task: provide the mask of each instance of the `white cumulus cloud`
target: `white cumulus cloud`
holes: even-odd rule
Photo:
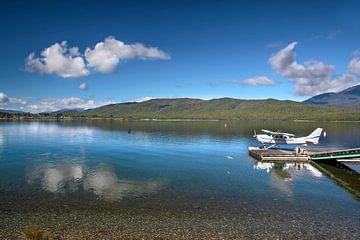
[[[347,74],[340,76],[331,76],[334,69],[334,66],[317,61],[309,61],[301,64],[296,61],[295,47],[298,42],[293,42],[269,58],[269,62],[274,70],[280,75],[286,78],[290,81],[296,84],[295,94],[301,96],[314,95],[326,92],[340,91],[355,84],[354,79],[351,75]]]
[[[22,106],[20,105],[26,105],[27,103],[27,101],[25,99],[21,98],[10,98],[10,104],[18,105]]]
[[[22,98],[16,98],[8,97],[6,93],[0,92],[0,107],[4,109],[13,110],[19,110],[29,112],[51,112],[63,109],[75,109],[82,108],[84,109],[95,108],[103,105],[112,104],[115,102],[112,100],[108,100],[95,102],[95,100],[91,99],[83,99],[75,97],[63,98],[43,98],[39,99],[30,97]]]
[[[87,48],[84,54],[81,54],[78,47],[68,47],[67,42],[55,43],[42,51],[38,58],[33,51],[25,60],[25,70],[33,72],[38,72],[42,74],[55,74],[65,78],[70,77],[81,77],[89,75],[91,69],[97,71],[104,73],[109,73],[113,72],[121,61],[132,59],[151,60],[155,60],[159,59],[164,60],[170,59],[170,55],[156,47],[146,46],[141,43],[127,44],[110,36],[103,41],[99,42],[92,48]]]
[[[356,51],[348,66],[348,69],[350,73],[355,75],[359,77],[360,77],[360,52],[358,51]]]
[[[160,59],[165,60],[170,59],[169,55],[163,51],[155,47],[147,47],[140,43],[130,44],[125,44],[124,42],[117,40],[113,37],[109,36],[104,41],[97,43],[93,49],[87,48],[85,52],[85,56],[88,63],[88,66],[93,68],[100,72],[106,73],[110,73],[114,71],[119,63],[124,60],[133,59]]]
[[[51,98],[41,99],[38,105],[40,108],[46,111],[55,111],[61,109],[68,109],[83,108],[85,109],[92,108],[96,107],[95,101],[91,99],[84,100],[84,99],[74,97],[70,97],[68,98],[59,98],[61,99],[55,98]]]
[[[2,106],[13,105],[23,105],[27,104],[27,101],[25,99],[21,98],[14,98],[8,97],[8,95],[2,92],[0,92],[0,103]]]
[[[313,61],[308,62],[303,65],[296,62],[296,58],[295,47],[298,42],[293,42],[286,47],[282,49],[271,57],[269,61],[271,65],[276,72],[281,75],[292,79],[305,78],[309,78],[313,79],[318,78],[322,78],[326,77],[333,71],[334,67],[330,65],[327,65],[321,62]]]
[[[35,57],[35,53],[31,53],[26,59],[25,68],[29,71],[35,71],[44,74],[56,74],[60,76],[65,78],[70,77],[81,77],[90,74],[86,67],[85,63],[83,59],[80,55],[78,47],[68,48],[67,43],[65,40],[61,43],[56,43],[47,48],[42,51],[40,57]]]
[[[2,92],[0,92],[0,107],[4,109],[16,110],[17,109],[23,109],[24,105],[25,107],[27,103],[26,99],[22,98],[15,98],[9,97],[6,93]]]
[[[95,102],[95,100],[91,99],[83,99],[75,97],[70,97],[68,98],[50,98],[40,99],[40,101],[34,104],[30,107],[30,109],[36,112],[40,112],[49,111],[47,112],[55,111],[63,109],[80,109],[78,108],[86,109],[95,108],[104,105],[112,104],[115,102],[113,101],[105,101]]]
[[[88,89],[88,85],[86,83],[82,83],[79,85],[79,89],[84,90]]]
[[[9,100],[9,98],[5,93],[1,92],[0,93],[0,104],[3,104],[8,102]]]

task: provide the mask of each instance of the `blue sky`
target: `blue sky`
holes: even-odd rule
[[[107,103],[167,97],[193,97],[206,99],[224,97],[252,99],[257,98],[269,98],[301,100],[322,92],[337,91],[359,83],[360,69],[359,51],[360,45],[360,1],[295,1],[290,4],[286,1],[99,1],[4,1],[0,9],[1,50],[4,56],[0,59],[0,107],[30,111],[49,111],[67,107],[93,107]],[[48,50],[48,55],[41,55],[44,50]]]

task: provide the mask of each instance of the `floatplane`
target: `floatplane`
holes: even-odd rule
[[[322,133],[323,133],[323,129],[321,128],[316,128],[314,131],[307,136],[303,137],[295,137],[295,135],[290,133],[281,132],[281,131],[274,132],[269,130],[263,130],[265,129],[260,130],[265,134],[257,134],[255,130],[254,131],[254,136],[256,140],[262,144],[265,149],[269,149],[274,147],[278,147],[280,145],[292,145],[301,146],[316,145],[319,143],[319,139]],[[324,136],[326,136],[326,132],[324,132]]]

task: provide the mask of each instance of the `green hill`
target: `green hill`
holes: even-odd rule
[[[271,99],[265,100],[245,100],[226,98],[207,100],[184,98],[179,98],[175,99],[154,99],[140,103],[134,102],[114,104],[104,106],[79,112],[74,110],[61,112],[63,116],[82,117],[109,117],[129,119],[222,119],[227,120],[231,119],[248,120],[306,120],[329,121],[341,120],[344,121],[356,121],[360,120],[360,110],[349,110],[303,103],[292,101],[284,101]]]

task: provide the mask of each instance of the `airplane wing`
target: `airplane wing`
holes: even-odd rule
[[[268,135],[272,135],[276,133],[273,132],[268,130],[262,129],[261,130],[261,131]]]
[[[290,133],[279,133],[282,134],[284,136],[295,137],[295,135]]]
[[[279,132],[275,132],[268,130],[262,129],[261,131],[268,135],[279,135],[284,136],[295,137],[295,135],[293,134],[281,132],[277,131]]]

